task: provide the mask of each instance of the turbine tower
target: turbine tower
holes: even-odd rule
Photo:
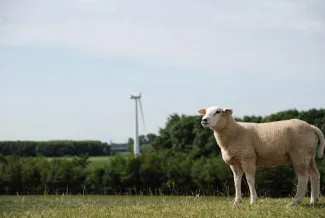
[[[140,155],[140,149],[139,134],[138,117],[138,101],[140,106],[141,111],[142,119],[144,127],[145,127],[143,112],[141,101],[141,91],[139,94],[131,93],[129,97],[130,99],[134,99],[135,101],[135,131],[134,148],[134,154],[136,157],[139,153]]]

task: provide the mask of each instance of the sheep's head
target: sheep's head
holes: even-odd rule
[[[202,109],[198,111],[201,115],[203,115],[201,122],[201,125],[204,127],[208,127],[212,129],[217,130],[222,128],[225,126],[227,121],[227,117],[231,115],[233,111],[232,109],[228,108],[221,108],[217,106],[213,106],[206,109]]]

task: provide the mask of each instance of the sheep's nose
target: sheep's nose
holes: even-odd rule
[[[206,122],[209,121],[205,118],[201,120],[204,122]]]

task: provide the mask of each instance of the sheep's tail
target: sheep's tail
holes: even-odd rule
[[[319,141],[319,145],[317,157],[320,158],[322,157],[324,152],[325,142],[324,135],[320,129],[315,126],[312,125],[312,127],[317,136]]]

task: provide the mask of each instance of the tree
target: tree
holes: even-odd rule
[[[8,162],[6,158],[0,153],[0,176],[3,176],[5,170],[5,166],[7,166]]]
[[[4,156],[2,156],[4,155],[0,153],[0,165],[7,165],[8,163],[8,162]]]
[[[151,133],[150,133],[146,135],[139,135],[140,152],[150,152],[155,150],[153,146],[151,145],[153,141],[154,141],[157,136],[155,134]],[[134,139],[133,138],[129,138],[127,143],[128,145],[128,150],[129,152],[133,152],[134,143]]]

